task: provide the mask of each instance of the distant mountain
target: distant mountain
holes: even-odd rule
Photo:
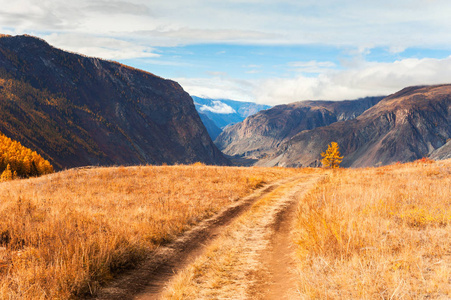
[[[0,132],[43,155],[58,169],[88,165],[190,163],[198,161],[210,164],[227,164],[228,162],[212,142],[195,109],[192,99],[176,82],[164,79],[149,73],[113,62],[70,53],[54,48],[41,39],[28,36],[1,36],[0,41]]]
[[[256,113],[262,110],[269,109],[271,106],[253,103],[251,102],[246,102],[224,99],[207,99],[193,96],[194,103],[198,112],[206,116],[215,123],[217,127],[223,129],[228,126],[243,121],[247,117]]]
[[[247,118],[242,122],[225,128],[224,130],[215,141],[216,145],[227,155],[250,159],[261,159],[267,156],[275,150],[279,145],[288,140],[300,132],[320,127],[326,126],[339,121],[344,121],[356,118],[366,110],[379,102],[384,97],[369,97],[351,101],[306,101],[293,103],[285,105],[279,105],[267,110],[261,111],[254,115]]]
[[[335,122],[330,125],[302,131],[288,139],[284,140],[275,150],[257,163],[259,165],[276,166],[310,166],[317,165],[320,159],[320,152],[325,150],[328,144],[333,141],[337,142],[344,157],[342,165],[346,167],[361,167],[390,164],[396,162],[407,162],[426,157],[441,159],[449,157],[451,132],[451,85],[438,85],[436,86],[419,86],[406,88],[382,100],[356,118],[341,122]]]

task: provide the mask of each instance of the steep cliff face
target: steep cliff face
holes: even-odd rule
[[[442,148],[451,136],[451,85],[409,87],[384,99],[355,119],[331,124],[331,125],[299,133],[283,143],[267,158],[257,163],[261,165],[300,166],[316,165],[321,158],[319,153],[325,150],[330,142],[334,141],[339,144],[341,152],[344,156],[342,166],[357,167],[383,165],[399,161],[404,162],[430,156],[437,149]],[[440,153],[441,157],[446,157],[446,145]]]
[[[431,153],[430,158],[434,160],[440,160],[451,159],[451,139],[448,139],[448,141],[446,144],[439,148],[435,150]]]
[[[195,109],[192,99],[176,82],[166,80],[149,73],[135,69],[113,62],[68,53],[52,47],[42,40],[28,36],[0,37],[0,132],[41,153],[58,168],[63,168],[87,165],[187,163],[199,161],[209,164],[227,164],[228,162],[213,144]]]
[[[326,126],[339,121],[343,121],[355,118],[380,101],[384,97],[369,97],[351,101],[308,101],[276,106],[268,110],[262,111],[254,115],[247,118],[242,122],[226,128],[220,136],[215,140],[215,143],[226,155],[244,157],[250,159],[261,159],[269,155],[280,145],[302,131],[316,128]]]

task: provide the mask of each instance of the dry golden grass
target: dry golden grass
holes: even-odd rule
[[[341,169],[334,172],[313,191],[300,202],[296,229],[299,261],[299,293],[303,299],[451,299],[451,161],[432,162],[427,160],[412,163],[375,168],[348,170]]]
[[[235,168],[206,166],[197,164],[190,166],[153,166],[83,169],[66,171],[28,180],[16,180],[0,184],[0,299],[63,299],[95,292],[102,283],[112,278],[115,273],[143,259],[160,244],[171,240],[194,224],[216,212],[265,183],[296,174],[297,170],[278,168]]]
[[[250,274],[260,272],[261,266],[259,259],[260,252],[267,247],[272,231],[270,226],[275,221],[276,215],[289,201],[288,192],[300,192],[296,188],[308,183],[319,178],[320,169],[301,169],[302,174],[295,179],[281,185],[269,193],[264,195],[255,202],[252,207],[228,226],[224,232],[208,246],[204,254],[200,256],[184,270],[178,274],[169,284],[162,295],[162,299],[180,300],[191,299],[247,299],[254,280]],[[250,295],[252,299],[257,299],[256,295]]]

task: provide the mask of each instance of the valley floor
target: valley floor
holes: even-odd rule
[[[152,166],[74,169],[26,180],[13,180],[0,184],[0,299],[65,299],[74,297],[83,298],[97,294],[103,285],[125,270],[135,267],[142,261],[146,261],[163,246],[169,243],[200,222],[216,214],[266,184],[298,174],[303,170],[276,168],[243,168],[207,166],[198,164],[184,166]]]
[[[378,299],[450,299],[451,292],[451,161],[436,162],[424,159],[413,163],[392,165],[378,168],[326,170],[301,174],[281,181],[253,197],[252,206],[225,226],[216,227],[213,235],[203,241],[194,255],[189,255],[183,264],[174,266],[172,273],[159,279],[157,286],[150,284],[148,288],[129,299]]]
[[[0,208],[1,220],[0,299],[92,298],[103,299],[424,299],[450,299],[451,292],[451,160],[436,162],[424,159],[411,163],[374,168],[329,170],[319,169],[235,168],[198,166],[107,168],[88,170],[73,170],[40,178],[0,184],[2,199]],[[63,190],[65,196],[57,197]]]

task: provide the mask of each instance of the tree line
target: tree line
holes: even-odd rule
[[[19,178],[25,178],[38,176],[46,174],[53,173],[53,167],[48,160],[46,160],[40,155],[37,152],[23,146],[22,146],[20,142],[15,141],[0,133],[0,181],[4,181]]]

